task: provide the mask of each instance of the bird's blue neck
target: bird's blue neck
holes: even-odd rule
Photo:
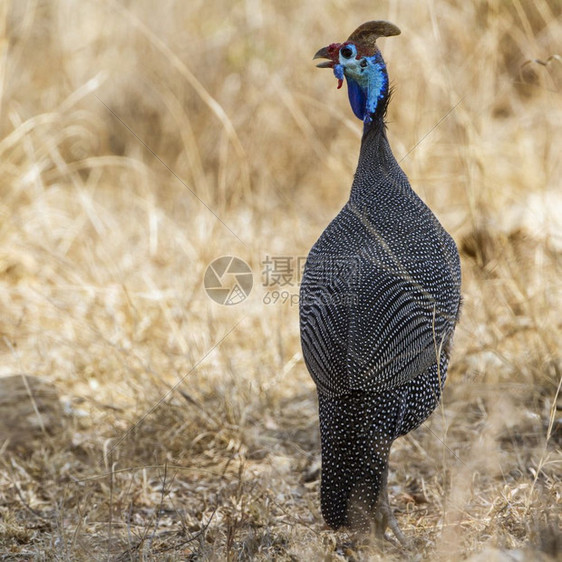
[[[364,57],[359,60],[355,59],[334,66],[334,74],[339,80],[345,77],[347,84],[349,101],[355,116],[363,121],[365,133],[375,121],[383,119],[389,94],[388,77],[385,64],[379,51],[370,57]]]

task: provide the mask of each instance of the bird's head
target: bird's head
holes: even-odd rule
[[[363,24],[354,31],[345,43],[333,43],[321,49],[315,54],[314,59],[324,58],[329,60],[316,65],[321,68],[331,68],[338,81],[338,88],[342,87],[344,76],[347,82],[349,100],[354,114],[366,124],[371,123],[378,109],[384,109],[389,90],[388,79],[385,62],[376,44],[376,38],[383,36],[391,36],[400,34],[399,28],[387,21],[371,21]]]

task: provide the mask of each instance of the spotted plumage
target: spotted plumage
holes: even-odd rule
[[[300,305],[301,339],[305,362],[318,390],[322,456],[321,505],[324,519],[333,528],[347,527],[358,530],[375,530],[380,536],[388,524],[400,540],[404,540],[388,505],[386,486],[389,453],[393,440],[417,427],[428,417],[437,405],[446,376],[450,346],[460,307],[460,264],[456,245],[430,210],[412,190],[406,176],[395,160],[387,140],[384,120],[389,94],[386,66],[375,43],[377,37],[399,34],[398,28],[386,22],[369,22],[359,27],[344,44],[335,43],[319,51],[316,56],[329,59],[317,66],[332,68],[337,80],[347,80],[349,100],[355,115],[365,123],[358,164],[348,202],[319,238],[308,256],[301,286]]]

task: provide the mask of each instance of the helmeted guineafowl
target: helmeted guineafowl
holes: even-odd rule
[[[406,542],[388,505],[387,478],[389,453],[393,440],[419,426],[437,406],[446,376],[451,341],[459,313],[461,276],[459,255],[454,241],[413,190],[393,155],[387,139],[384,120],[390,93],[386,65],[375,42],[378,37],[400,34],[400,30],[389,22],[373,21],[359,26],[344,43],[335,43],[318,51],[314,58],[327,58],[319,67],[332,68],[340,88],[345,77],[352,112],[365,123],[359,159],[348,202],[315,243],[308,256],[301,285],[300,300],[301,340],[305,362],[318,390],[322,457],[321,506],[323,517],[330,527],[374,532],[381,537],[389,525],[401,543]]]

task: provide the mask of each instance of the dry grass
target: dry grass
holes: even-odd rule
[[[207,0],[190,2],[9,0],[0,5],[0,374],[31,374],[57,386],[63,408],[63,425],[39,427],[40,438],[15,447],[7,433],[0,442],[0,560],[360,560],[397,559],[548,560],[560,553],[561,474],[562,208],[562,4],[559,0],[384,2],[284,2]],[[329,72],[316,70],[310,58],[319,47],[345,37],[362,21],[385,18],[401,26],[402,36],[380,40],[395,89],[389,115],[389,138],[414,186],[462,247],[464,306],[442,408],[418,430],[395,443],[391,461],[391,499],[405,533],[416,542],[415,555],[391,545],[357,544],[324,528],[319,511],[319,447],[315,390],[300,356],[297,307],[292,302],[263,303],[269,289],[298,293],[297,279],[282,287],[265,287],[261,275],[266,256],[301,258],[346,199],[357,156],[361,127]],[[225,254],[245,259],[255,272],[252,296],[234,307],[219,306],[206,297],[201,283],[208,263]]]

